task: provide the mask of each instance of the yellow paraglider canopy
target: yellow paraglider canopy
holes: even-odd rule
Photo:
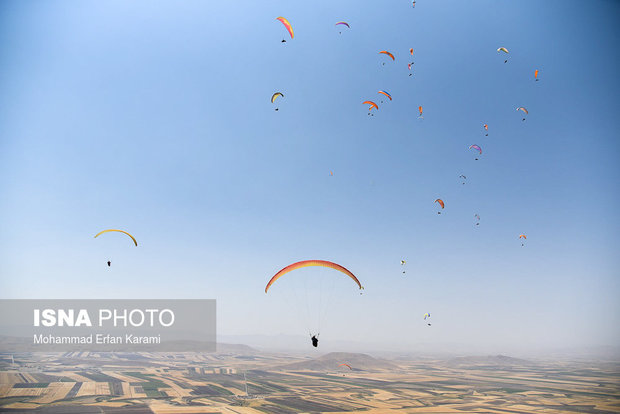
[[[94,238],[96,238],[100,235],[104,233],[111,232],[120,232],[125,234],[130,237],[133,241],[136,247],[138,246],[136,239],[129,233],[125,231],[117,229],[108,229],[100,232],[95,235]]]

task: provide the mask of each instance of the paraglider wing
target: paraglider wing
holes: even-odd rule
[[[486,124],[484,124],[484,128],[487,132],[488,130],[488,125]]]
[[[341,367],[339,366],[345,366],[349,368],[351,371],[352,369],[352,368],[349,364],[343,363],[342,363],[337,366]]]
[[[503,51],[504,52],[508,54],[509,54],[509,52],[505,47],[501,47],[497,49],[497,52]]]
[[[375,103],[371,101],[364,101],[363,104],[367,104],[371,105],[369,109],[369,111],[373,109],[374,108],[376,108],[378,111],[378,105]]]
[[[519,237],[519,239],[524,238],[522,239],[527,239],[527,236],[525,234],[521,234]]]
[[[392,99],[391,96],[388,92],[381,90],[377,92],[381,94],[382,94],[389,98],[391,102]]]
[[[538,72],[538,69],[536,69],[534,73],[535,77],[536,81],[537,79],[539,70]]]
[[[444,200],[438,199],[436,199],[435,202],[439,203],[442,209],[444,209],[445,205],[443,201]]]
[[[483,153],[482,152],[481,147],[478,147],[480,146],[474,144],[469,147],[469,149],[474,149],[479,151],[479,154]]]
[[[431,316],[430,313],[425,313],[424,316],[424,320],[428,319],[427,318]]]
[[[339,22],[338,22],[334,25],[338,26],[336,25],[344,25],[349,28],[350,28],[350,25],[347,23],[343,21]]]
[[[528,114],[528,112],[526,108],[522,107],[519,107],[515,110],[519,111],[520,110],[524,112],[526,114]]]
[[[421,106],[419,106],[419,115],[421,116],[423,112],[423,107]]]
[[[277,92],[273,94],[271,98],[271,103],[275,103],[273,102],[275,101],[277,97],[284,97],[283,93]]]
[[[136,247],[138,246],[136,239],[129,233],[125,231],[116,229],[107,229],[109,230],[104,230],[98,233],[93,237],[96,238],[100,235],[104,233],[111,232],[120,232],[125,234],[130,237],[133,241]]]
[[[411,65],[412,67],[411,63],[408,63],[408,70],[411,70]]]
[[[410,48],[409,51],[412,56],[413,54],[413,48]]]
[[[282,269],[273,276],[267,284],[265,289],[265,293],[267,293],[272,284],[281,277],[286,274],[294,270],[305,267],[314,266],[318,266],[327,267],[332,269],[337,270],[343,273],[352,279],[358,286],[360,290],[363,289],[362,285],[354,274],[342,266],[332,262],[321,260],[306,260],[304,261],[296,262]]]
[[[387,51],[381,51],[379,53],[381,54],[385,54],[392,58],[393,61],[395,61],[395,58],[393,54]]]
[[[293,29],[291,25],[287,19],[283,17],[279,17],[275,19],[278,20],[285,26],[285,27],[288,31],[290,35],[291,39],[295,38],[294,37],[294,34]]]

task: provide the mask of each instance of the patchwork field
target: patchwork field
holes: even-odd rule
[[[620,412],[620,365],[616,363],[573,361],[525,361],[507,357],[475,357],[446,360],[418,360],[407,358],[386,361],[361,354],[329,354],[317,359],[271,354],[242,355],[231,353],[201,354],[101,354],[75,353],[64,354],[3,356],[0,374],[0,412],[83,413],[246,413],[351,412],[364,411],[370,413],[400,412],[405,413],[586,413],[599,414]],[[347,363],[351,368],[338,366],[338,362]]]

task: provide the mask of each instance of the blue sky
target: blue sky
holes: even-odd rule
[[[282,267],[302,259],[330,259],[352,270],[366,287],[363,297],[344,283],[326,322],[324,337],[361,340],[371,334],[389,343],[444,342],[505,345],[520,341],[526,346],[611,345],[620,339],[619,225],[618,56],[614,51],[620,37],[616,23],[620,8],[618,2],[502,1],[450,2],[418,0],[415,10],[408,1],[361,4],[357,2],[81,2],[3,1],[0,17],[0,63],[0,292],[4,298],[217,298],[219,332],[226,334],[305,334],[305,329],[287,310],[283,294],[264,295],[265,282]],[[104,228],[124,228],[139,239],[138,249],[120,234],[94,240],[92,236]],[[296,36],[290,39],[276,16],[289,18]],[[371,118],[361,101],[371,99],[381,106]],[[283,93],[277,113],[269,100],[275,90]],[[419,319],[429,311],[435,320],[432,332]],[[495,50],[503,45],[510,51],[508,64]],[[413,76],[406,70],[411,46],[414,50]],[[530,110],[525,123],[515,109],[520,105]],[[394,101],[381,103],[380,89],[390,92]],[[481,145],[483,153],[477,162],[470,144]],[[444,213],[437,215],[436,197],[446,202]],[[350,23],[351,29],[333,27],[340,19]],[[401,274],[400,259],[408,260],[406,277]],[[517,240],[520,232],[529,236],[525,247]],[[424,106],[424,120],[417,119],[417,106]],[[377,52],[391,50],[396,62]],[[316,275],[304,269],[297,280]],[[482,124],[489,124],[489,136],[485,138]]]

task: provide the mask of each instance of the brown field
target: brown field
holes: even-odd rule
[[[356,354],[337,354],[313,360],[285,355],[187,354],[73,354],[15,355],[15,364],[3,364],[0,369],[0,412],[87,413],[268,413],[330,412],[407,413],[585,413],[600,414],[620,412],[620,365],[616,363],[573,361],[525,361],[503,357],[446,360],[382,360]],[[348,361],[353,369],[344,369],[335,363],[336,359]],[[248,395],[245,390],[244,371],[247,378]]]

